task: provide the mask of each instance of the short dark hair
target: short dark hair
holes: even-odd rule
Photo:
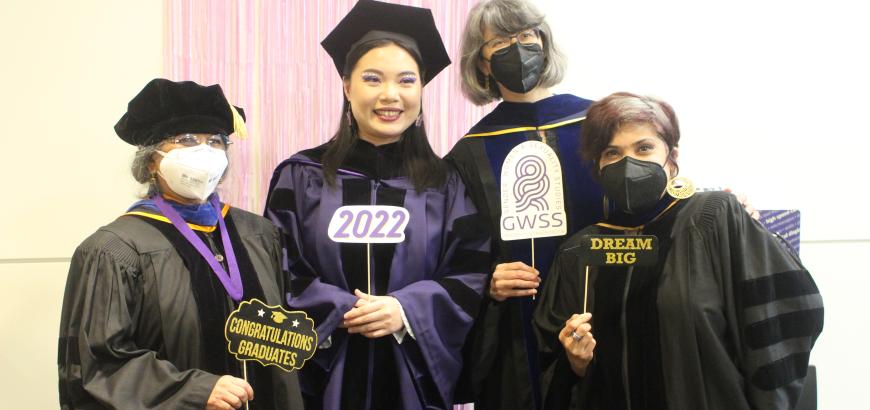
[[[627,92],[616,92],[592,104],[588,110],[586,118],[582,126],[580,150],[580,155],[583,161],[589,164],[593,175],[597,177],[601,155],[622,127],[635,125],[648,125],[655,129],[658,136],[667,146],[671,155],[673,148],[678,147],[680,136],[678,121],[673,108],[667,103],[654,97],[639,95]],[[675,168],[677,163],[671,158]]]

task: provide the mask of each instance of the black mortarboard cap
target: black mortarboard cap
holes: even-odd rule
[[[388,3],[371,0],[360,0],[320,44],[332,58],[340,76],[343,73],[347,55],[354,45],[362,39],[369,40],[379,38],[410,38],[415,44],[423,60],[421,69],[424,73],[423,84],[427,83],[451,62],[434,21],[433,15],[429,9]],[[393,32],[399,36],[391,35]]]
[[[134,145],[152,145],[170,136],[186,133],[208,133],[230,135],[236,129],[233,112],[219,85],[203,86],[191,81],[176,82],[159,78],[151,81],[129,102],[127,111],[114,127],[118,136],[127,143]],[[234,107],[243,121],[245,112],[240,108]]]

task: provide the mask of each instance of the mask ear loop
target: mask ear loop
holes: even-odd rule
[[[610,214],[613,210],[613,205],[605,193],[602,198],[602,215],[604,220],[608,219]],[[599,162],[594,160],[593,159],[592,165],[593,169],[598,170],[593,172],[593,178],[600,186],[601,182],[601,170],[599,167]]]
[[[603,216],[604,220],[608,220],[611,210],[611,203],[609,199],[605,193],[602,198]]]

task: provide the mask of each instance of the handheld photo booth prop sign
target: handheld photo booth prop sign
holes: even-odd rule
[[[531,255],[532,269],[535,265],[535,255],[534,238],[561,236],[567,234],[567,226],[562,179],[561,165],[556,154],[547,144],[537,141],[526,141],[513,148],[508,154],[501,169],[501,205],[500,234],[503,241],[531,239]]]
[[[410,218],[408,211],[403,207],[374,205],[353,205],[351,206],[342,206],[335,211],[328,227],[328,235],[332,241],[342,243],[366,243],[366,251],[367,281],[368,285],[367,294],[371,294],[371,243],[399,243],[405,240],[405,230]]]
[[[585,265],[585,276],[583,296],[583,313],[587,313],[587,306],[589,271],[589,266],[652,266],[656,264],[659,250],[657,237],[652,235],[585,235],[581,238],[580,251],[581,265]]]
[[[506,157],[501,170],[501,210],[500,229],[502,241],[566,235],[567,231],[561,165],[555,152],[546,144],[536,141],[528,141],[515,146]]]
[[[372,206],[344,206],[337,209],[333,215],[328,228],[328,235],[334,242],[349,243],[396,243],[403,242],[405,238],[404,231],[409,220],[409,214],[406,209],[400,207],[371,205]]]
[[[658,253],[658,241],[656,236],[648,235],[584,235],[581,239],[581,262],[587,266],[616,266],[620,265],[639,266],[651,266],[656,264]]]
[[[269,306],[257,299],[240,302],[239,308],[230,314],[225,325],[225,336],[228,342],[228,350],[239,360],[245,362],[251,360],[256,361],[265,366],[274,365],[285,371],[290,371],[302,368],[305,362],[313,356],[318,344],[318,337],[315,330],[314,321],[301,311],[288,311],[279,306]]]

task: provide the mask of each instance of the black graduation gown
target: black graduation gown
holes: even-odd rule
[[[376,146],[359,139],[338,170],[334,188],[326,182],[321,162],[327,144],[300,152],[277,167],[270,185],[267,215],[284,233],[292,284],[287,303],[293,308],[307,311],[316,322],[319,338],[330,341],[321,347],[299,376],[308,409],[446,409],[451,407],[454,389],[462,366],[461,347],[477,313],[489,265],[489,237],[459,177],[451,169],[442,187],[416,190],[406,175],[400,142]],[[373,294],[394,296],[400,303],[414,337],[407,335],[400,344],[392,335],[371,339],[340,328],[342,317],[359,300],[352,291],[367,288],[366,245],[359,243],[337,243],[329,237],[327,227],[340,206],[370,204],[401,206],[410,213],[403,242],[371,245],[371,285]]]
[[[626,231],[600,224],[583,230],[561,245],[534,317],[541,353],[545,407],[556,409],[776,409],[793,408],[800,395],[812,347],[823,326],[823,305],[817,287],[799,260],[757,222],[751,219],[731,194],[710,191],[682,201],[639,232],[659,237],[659,258],[657,266],[644,268],[606,267],[590,268],[589,309],[592,314],[592,332],[597,342],[594,357],[584,378],[577,377],[571,370],[557,335],[572,314],[582,313],[585,270],[579,259],[580,237],[585,234],[621,234]]]
[[[126,409],[203,409],[218,378],[227,373],[241,378],[241,367],[228,352],[223,332],[225,318],[236,307],[206,262],[171,224],[151,216],[125,215],[94,233],[77,248],[71,262],[62,310],[58,358],[61,407],[65,409],[121,408]],[[269,305],[282,305],[289,284],[281,267],[281,248],[277,229],[264,218],[236,208],[228,208],[226,223],[241,272],[244,289],[243,301],[257,296]],[[247,372],[256,397],[250,404],[252,409],[302,409],[302,401],[296,374],[249,362]],[[223,254],[219,230],[209,234],[195,231],[215,253]]]
[[[534,103],[502,102],[476,125],[453,148],[445,159],[455,165],[467,187],[469,194],[483,217],[489,222],[493,235],[492,271],[497,263],[521,261],[538,269],[544,282],[555,252],[560,243],[573,233],[601,219],[603,193],[578,154],[581,129],[586,110],[592,101],[566,94],[552,96]],[[486,296],[474,328],[466,343],[464,374],[457,393],[457,402],[474,401],[476,409],[512,409],[525,410],[540,408],[539,371],[536,343],[531,323],[535,301],[530,298],[511,298],[501,303]],[[530,140],[543,141],[555,151],[561,163],[568,230],[566,236],[539,238],[535,240],[535,260],[532,264],[530,240],[500,241],[501,194],[500,189],[501,168],[508,153],[519,144]]]

